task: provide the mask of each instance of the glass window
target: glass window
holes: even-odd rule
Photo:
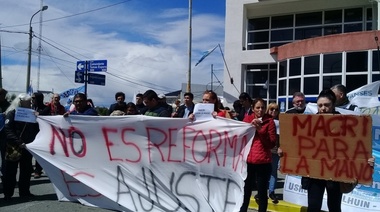
[[[356,24],[345,24],[344,27],[344,32],[346,33],[351,32],[355,32],[362,31],[363,29],[363,24],[359,23],[354,23]]]
[[[321,89],[326,89],[330,88],[335,85],[337,84],[341,84],[342,82],[342,76],[340,75],[336,76],[324,76],[323,79],[323,88]]]
[[[267,81],[268,77],[268,72],[266,71],[248,71],[247,74],[247,84],[264,83]]]
[[[342,23],[342,10],[335,10],[331,11],[325,11],[325,15],[324,22],[325,24],[338,23]]]
[[[296,26],[306,26],[322,24],[322,12],[313,12],[315,13],[310,13],[296,14]]]
[[[376,73],[378,74],[372,74],[372,82],[379,81],[380,79],[380,73]],[[379,92],[380,94],[380,90],[379,88]]]
[[[372,21],[373,20],[372,13],[372,8],[367,8],[366,13],[366,20],[368,21]]]
[[[363,9],[361,8],[354,8],[352,9],[345,9],[344,14],[344,22],[353,22],[362,21],[363,13]]]
[[[332,26],[328,26],[324,27],[324,35],[338,34],[342,33],[342,25],[334,25]]]
[[[295,40],[299,40],[311,38],[322,36],[322,27],[309,27],[305,28],[299,28],[295,29]]]
[[[295,58],[297,59],[293,59],[289,60],[289,76],[296,76],[301,74],[301,58]]]
[[[248,46],[248,50],[259,49],[268,49],[269,45],[268,43],[264,44],[258,44],[250,45]]]
[[[287,61],[281,61],[279,64],[279,76],[280,78],[288,76],[287,75]]]
[[[324,55],[323,66],[323,73],[341,73],[342,71],[342,53],[337,53],[339,54],[328,54]]]
[[[347,92],[349,92],[353,90],[358,88],[367,84],[367,75],[347,75],[346,78],[346,82]]]
[[[279,80],[279,85],[278,89],[279,93],[280,96],[284,96],[286,95],[286,91],[287,85],[285,78],[284,80]]]
[[[346,71],[349,72],[367,72],[368,68],[368,53],[366,52],[350,52],[348,53],[347,54],[347,60]]]
[[[276,91],[277,87],[274,85],[270,86],[269,87],[269,99],[274,100],[276,100]]]
[[[262,86],[249,86],[247,87],[247,91],[253,99],[254,98],[260,97],[264,99],[268,98],[267,97],[267,89],[266,89]]]
[[[275,47],[276,47],[290,43],[291,42],[274,42],[276,43],[272,42],[270,45],[270,48]]]
[[[284,28],[293,27],[293,15],[287,15],[283,16],[278,16],[272,17],[271,24],[271,28],[273,29],[280,28]]]
[[[293,29],[287,29],[285,30],[275,30],[271,31],[271,41],[284,41],[293,40]]]
[[[366,30],[369,31],[373,30],[373,27],[372,22],[368,22],[366,25]]]
[[[304,79],[304,94],[307,95],[318,95],[319,93],[319,77],[307,77],[305,78]]]
[[[318,55],[316,55],[314,56],[305,57],[304,60],[304,73],[305,75],[310,74],[317,74],[319,73],[320,61],[320,56]]]
[[[276,84],[277,82],[277,71],[270,71],[269,74],[269,83],[271,83],[272,85],[272,83]]]
[[[262,32],[256,32],[248,33],[248,43],[252,43],[267,42],[269,41],[269,31],[266,31]]]
[[[301,91],[301,85],[300,87],[301,81],[301,79],[299,78],[295,78],[297,79],[289,79],[289,94],[292,94],[296,92]]]
[[[269,17],[264,17],[266,18],[260,18],[250,19],[248,22],[248,30],[256,30],[269,29]]]
[[[377,72],[380,73],[380,52],[378,51],[373,51],[372,54],[372,70],[373,72]]]

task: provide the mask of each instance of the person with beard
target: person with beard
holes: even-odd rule
[[[34,92],[36,93],[33,93],[31,98],[32,108],[33,109],[36,111],[36,115],[49,115],[49,110],[50,108],[45,105],[43,101],[44,101],[44,96],[43,94],[39,92]],[[36,160],[35,165],[34,174],[34,178],[37,179],[41,177],[42,172],[42,168],[38,162]],[[38,124],[37,125],[38,127]],[[39,132],[39,129],[38,130]]]
[[[293,102],[293,108],[291,108],[284,113],[294,114],[296,113],[299,114],[305,113],[304,112],[306,108],[305,95],[301,92],[295,92],[293,95],[292,104]]]

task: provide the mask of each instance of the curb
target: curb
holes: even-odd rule
[[[268,202],[268,206],[267,210],[273,212],[305,212],[307,211],[307,207],[290,203],[280,200],[279,199],[279,203],[275,204],[269,199]],[[252,196],[250,200],[249,209],[253,209],[258,210],[258,205],[254,197]]]

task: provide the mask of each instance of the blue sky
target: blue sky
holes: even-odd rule
[[[32,23],[34,33],[33,44],[31,80],[34,89],[49,90],[59,93],[67,89],[81,86],[82,84],[74,83],[74,78],[77,60],[108,60],[108,70],[106,74],[106,86],[88,85],[88,97],[94,99],[95,104],[107,106],[114,101],[114,94],[119,91],[126,92],[127,101],[132,99],[133,94],[151,89],[155,90],[159,93],[165,93],[181,89],[181,83],[187,83],[188,57],[188,34],[189,24],[188,20],[189,4],[188,0],[93,0],[89,1],[81,0],[67,0],[63,1],[49,0],[43,0],[43,5],[49,6],[48,10],[43,11],[42,36],[39,27],[40,13],[35,16]],[[3,87],[10,91],[25,91],[26,82],[28,35],[26,34],[31,16],[40,8],[41,0],[20,0],[16,1],[0,0],[0,31],[2,46],[2,67]],[[223,61],[220,51],[216,51],[195,68],[194,66],[204,51],[211,49],[219,43],[223,50],[224,42],[224,30],[225,0],[193,0],[192,37],[192,83],[210,85],[210,67],[213,63],[218,78],[223,82]],[[38,79],[38,55],[37,50],[40,37],[41,43],[40,76]]]

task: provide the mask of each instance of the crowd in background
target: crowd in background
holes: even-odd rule
[[[220,117],[233,119],[251,124],[255,131],[253,141],[247,159],[247,176],[244,187],[244,198],[240,211],[247,211],[253,189],[257,187],[257,194],[255,198],[259,206],[258,211],[267,211],[269,197],[273,203],[278,203],[278,199],[275,193],[279,160],[283,153],[280,146],[279,119],[279,105],[273,102],[270,103],[259,97],[253,98],[247,93],[241,93],[231,109],[223,106],[215,92],[206,89],[202,97],[202,103],[213,104],[214,110],[212,114],[214,118]],[[0,89],[0,107],[3,123],[0,134],[1,166],[2,181],[4,190],[4,201],[11,201],[17,182],[16,177],[18,166],[20,171],[18,182],[19,195],[22,199],[35,197],[30,191],[30,179],[33,172],[36,179],[42,175],[42,167],[36,162],[34,170],[32,163],[32,155],[25,149],[25,145],[33,141],[39,130],[38,123],[29,123],[15,120],[15,112],[18,107],[34,109],[36,115],[62,115],[66,117],[74,115],[87,115],[96,116],[100,113],[95,109],[92,101],[83,93],[76,94],[68,111],[60,103],[60,94],[54,94],[50,102],[46,104],[43,103],[43,94],[38,92],[31,95],[23,94],[18,95],[10,104],[5,98],[7,93],[5,89]],[[193,93],[188,92],[183,94],[183,104],[178,100],[172,105],[168,104],[164,95],[148,89],[145,93],[135,95],[135,102],[125,103],[125,95],[122,91],[115,94],[115,103],[110,105],[107,112],[108,116],[139,115],[161,117],[186,118],[192,121],[196,118],[193,113],[195,105]],[[339,182],[302,177],[302,188],[308,190],[308,211],[320,211],[324,190],[327,190],[327,201],[330,211],[340,211],[342,193],[339,189]],[[350,110],[358,110],[356,106],[349,103],[345,86],[337,85],[329,89],[321,91],[317,99],[318,114],[330,113],[339,114],[334,107],[339,107]],[[302,92],[295,92],[292,99],[293,107],[284,113],[303,114],[306,107],[305,97]]]

